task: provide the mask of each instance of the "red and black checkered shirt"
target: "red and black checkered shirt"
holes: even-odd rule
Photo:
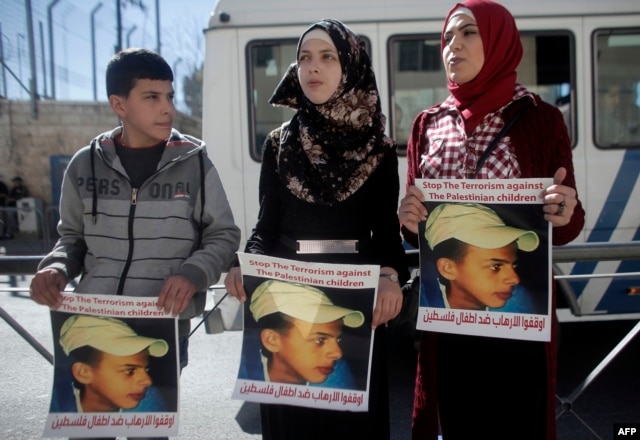
[[[423,178],[435,179],[447,178],[464,179],[476,170],[477,162],[489,145],[505,124],[503,117],[503,110],[514,101],[526,97],[534,101],[533,95],[518,83],[514,92],[513,100],[508,104],[494,112],[486,115],[471,135],[467,137],[460,111],[455,106],[451,96],[437,106],[431,108],[425,111],[435,116],[429,118],[425,134],[426,138],[425,149],[421,154],[420,170]],[[507,132],[486,160],[483,166],[476,174],[476,179],[496,179],[519,178],[521,173],[517,158]]]

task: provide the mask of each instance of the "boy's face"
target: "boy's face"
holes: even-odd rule
[[[84,384],[84,391],[82,395],[82,405],[84,412],[110,412],[122,409],[131,409],[137,407],[145,396],[146,389],[152,384],[152,380],[148,373],[148,352],[145,350],[139,353],[128,356],[117,356],[103,352],[100,362],[94,367],[81,363],[74,364],[74,368],[79,364],[86,369],[79,378],[77,372],[74,370],[74,376]]]
[[[292,327],[283,335],[272,330],[268,330],[272,339],[265,345],[273,354],[269,364],[269,376],[271,381],[296,384],[303,384],[307,382],[318,383],[324,382],[333,371],[335,362],[342,357],[342,350],[340,346],[343,325],[342,320],[321,324],[316,324],[292,318]]]
[[[171,81],[162,80],[138,79],[127,97],[112,95],[108,98],[113,109],[123,122],[124,129],[122,141],[126,146],[134,148],[151,147],[169,138],[175,117],[174,92]]]
[[[451,308],[481,310],[487,307],[494,308],[502,308],[511,297],[513,289],[520,281],[519,277],[516,272],[517,248],[515,242],[501,248],[495,249],[484,249],[471,245],[467,245],[467,251],[462,261],[456,263],[452,260],[444,258],[439,259],[437,264],[440,273],[450,281],[447,297]]]

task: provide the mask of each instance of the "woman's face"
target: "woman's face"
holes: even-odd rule
[[[336,48],[332,45],[325,41],[311,38],[302,44],[298,56],[298,76],[301,87],[306,97],[313,103],[317,105],[326,103],[333,95],[342,81],[342,71],[340,62]]]
[[[452,16],[447,24],[444,34],[444,46],[442,55],[445,68],[449,80],[460,85],[467,83],[474,79],[482,69],[485,60],[484,53],[483,44],[476,21],[467,15],[459,13]]]

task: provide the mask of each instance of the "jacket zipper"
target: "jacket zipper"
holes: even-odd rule
[[[137,196],[138,188],[132,188],[130,208],[129,212],[128,221],[128,238],[129,248],[127,258],[119,282],[116,294],[118,295],[122,295],[124,290],[124,285],[130,268],[133,255],[134,244],[133,231],[133,227],[135,215],[137,200]]]

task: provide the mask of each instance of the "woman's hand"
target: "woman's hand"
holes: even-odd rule
[[[373,314],[372,325],[372,329],[375,329],[378,325],[382,325],[394,318],[401,312],[403,297],[400,284],[385,277],[380,277],[379,281],[377,298]],[[396,274],[395,270],[389,267],[381,267],[381,273]]]
[[[560,167],[556,172],[553,179],[553,185],[547,188],[544,197],[544,202],[543,211],[545,212],[544,219],[552,223],[553,227],[566,226],[570,221],[577,203],[576,191],[572,188],[561,184],[565,179],[567,172],[564,167]]]
[[[424,196],[421,190],[415,186],[409,187],[406,195],[401,200],[398,212],[400,223],[408,230],[416,234],[418,233],[418,223],[427,219],[427,209],[423,206]]]
[[[242,276],[240,267],[232,267],[228,272],[225,278],[224,283],[225,287],[227,290],[228,294],[234,297],[240,301],[240,303],[244,303],[246,299],[246,293],[243,286],[242,280]]]

